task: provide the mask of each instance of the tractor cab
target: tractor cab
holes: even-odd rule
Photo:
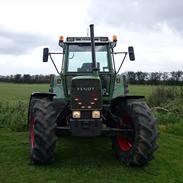
[[[67,86],[66,93],[69,98],[71,91],[71,80],[76,77],[81,76],[98,76],[101,81],[102,93],[103,96],[110,96],[111,91],[110,90],[110,84],[113,82],[110,80],[114,79],[110,76],[114,75],[114,69],[112,65],[111,48],[111,43],[108,38],[109,37],[95,37],[95,46],[96,64],[96,68],[93,67],[92,57],[91,50],[91,41],[90,37],[68,37],[64,43],[61,39],[58,44],[63,48],[65,55],[64,54],[64,59],[62,67],[63,76],[64,78],[65,86]]]
[[[94,37],[94,33],[88,37],[67,37],[65,42],[63,36],[60,36],[59,41],[59,46],[63,49],[63,53],[50,53],[48,48],[44,48],[43,53],[43,60],[44,62],[48,61],[48,57],[49,55],[59,75],[54,77],[51,81],[50,86],[50,91],[56,94],[55,99],[59,99],[68,101],[71,101],[72,91],[74,89],[72,83],[77,81],[77,86],[81,88],[94,87],[90,85],[91,81],[90,79],[98,80],[100,81],[95,81],[100,85],[95,88],[100,88],[101,100],[105,103],[110,103],[110,101],[120,95],[123,96],[125,93],[125,78],[121,75],[118,74],[127,55],[128,54],[131,61],[134,61],[135,59],[133,47],[128,47],[128,52],[114,52],[114,48],[117,43],[117,38],[114,34],[112,41],[107,37]],[[59,72],[51,56],[53,54],[63,54],[62,64],[61,68],[61,72]],[[115,66],[114,55],[117,54],[123,54],[124,56],[120,65],[117,71]],[[92,31],[89,32],[92,34]],[[84,93],[80,93],[81,95]]]

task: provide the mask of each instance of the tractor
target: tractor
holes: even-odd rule
[[[59,45],[62,49],[62,52],[49,52],[48,48],[43,48],[43,62],[47,62],[50,57],[58,74],[51,77],[49,92],[35,92],[31,94],[30,98],[28,116],[30,155],[31,162],[34,164],[50,164],[54,159],[54,154],[56,146],[57,137],[64,135],[69,135],[75,137],[95,137],[106,136],[111,138],[113,151],[120,163],[124,163],[128,166],[141,166],[146,164],[153,159],[153,155],[158,146],[156,143],[158,132],[155,118],[146,103],[143,96],[134,96],[129,94],[126,78],[119,72],[126,57],[128,54],[130,62],[135,60],[134,50],[132,46],[128,46],[128,51],[124,52],[115,52],[114,49],[117,44],[117,36],[113,36],[112,42],[108,37],[94,37],[94,25],[90,24],[90,36],[84,37],[67,37],[64,42],[64,36],[59,36]],[[62,54],[61,70],[60,73],[57,67],[52,56],[54,54]],[[114,59],[116,54],[122,54],[123,58],[118,70],[116,66]]]

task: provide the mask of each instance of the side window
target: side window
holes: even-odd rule
[[[111,79],[110,75],[106,74],[100,74],[101,81],[102,87],[102,92],[104,96],[105,96],[109,95],[110,91],[110,77]]]
[[[108,61],[106,60],[108,60],[107,56],[107,52],[105,51],[99,51],[101,52],[96,52],[96,59],[97,63],[99,63],[100,72],[109,72]]]

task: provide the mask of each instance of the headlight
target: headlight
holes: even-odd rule
[[[100,111],[92,111],[92,118],[100,118]]]
[[[72,117],[75,118],[80,118],[81,116],[81,115],[80,111],[73,111],[72,113]]]

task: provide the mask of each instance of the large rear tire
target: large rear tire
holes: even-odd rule
[[[129,135],[119,135],[112,138],[112,146],[115,153],[120,162],[122,162],[129,166],[135,166],[133,165],[139,166],[147,164],[152,158],[153,160],[153,155],[154,151],[158,148],[158,144],[157,146],[156,141],[158,135],[158,131],[156,127],[156,121],[149,108],[145,103],[137,100],[129,100],[125,102],[127,102],[127,106],[118,104],[113,109],[113,114],[115,114],[120,119],[118,125],[118,127],[123,128],[133,129],[135,131],[132,133],[127,134]]]
[[[56,125],[56,113],[53,106],[53,102],[48,98],[36,98],[32,97],[29,107],[29,132],[30,152],[30,156],[32,163],[37,164],[47,164],[52,162],[54,158],[54,152],[56,145],[56,135],[55,131]]]

